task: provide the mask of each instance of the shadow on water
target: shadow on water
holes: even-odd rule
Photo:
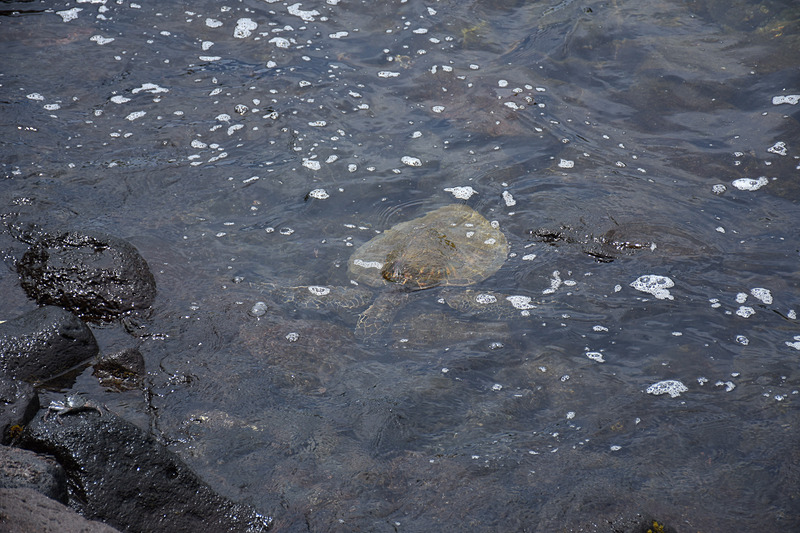
[[[494,531],[640,531],[655,519],[677,531],[784,530],[800,527],[797,504],[798,296],[798,127],[800,15],[793,1],[575,2],[327,2],[289,3],[84,3],[42,7],[28,2],[3,2],[0,20],[2,210],[47,227],[97,229],[129,240],[148,261],[160,290],[151,314],[133,337],[118,324],[95,329],[104,352],[138,342],[148,369],[148,394],[107,392],[87,370],[72,385],[155,432],[220,493],[273,514],[279,531],[428,531],[432,529]],[[494,275],[461,290],[515,297],[522,308],[494,318],[449,307],[439,290],[420,291],[376,342],[364,342],[355,334],[362,307],[303,308],[265,287],[326,286],[352,288],[347,261],[359,246],[395,225],[453,203],[465,203],[499,226],[510,243],[508,259]],[[14,264],[25,248],[2,240],[7,267],[0,278],[7,316],[34,308],[18,287]],[[381,295],[370,287],[368,304]]]

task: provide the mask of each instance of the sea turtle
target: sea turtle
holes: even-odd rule
[[[274,289],[284,301],[306,308],[338,307],[356,309],[365,307],[373,298],[373,291],[363,286],[384,289],[369,307],[359,315],[355,333],[360,340],[381,336],[391,325],[398,310],[414,292],[437,287],[455,287],[471,285],[483,281],[499,270],[506,260],[509,249],[507,239],[496,223],[491,223],[471,207],[461,204],[453,204],[436,209],[421,217],[397,224],[360,246],[351,256],[348,263],[348,274],[354,286],[344,287],[311,286]]]

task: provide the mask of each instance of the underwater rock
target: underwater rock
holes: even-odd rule
[[[141,352],[135,348],[127,348],[118,352],[103,356],[94,365],[93,374],[105,388],[121,391],[135,389],[140,385],[145,372],[145,363]]]

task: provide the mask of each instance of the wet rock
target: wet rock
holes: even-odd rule
[[[156,441],[154,437],[108,411],[83,410],[45,417],[44,410],[24,429],[19,445],[36,452],[52,454],[65,467],[69,481],[69,504],[88,518],[101,520],[122,530],[157,532],[195,531],[258,532],[268,530],[272,519],[258,513],[251,507],[231,501],[218,495],[174,455]]]
[[[7,444],[20,432],[22,427],[33,418],[39,408],[39,400],[38,395],[32,386],[24,382],[0,375],[0,443]]]
[[[11,489],[0,489],[0,531],[12,533],[60,533],[64,532],[87,533],[119,533],[118,530],[102,523],[88,520],[62,504],[43,495],[33,490],[25,488]]]
[[[710,253],[716,253],[711,242],[706,242],[683,228],[677,227],[671,221],[645,220],[635,219],[619,222],[612,220],[600,219],[587,215],[575,224],[553,224],[529,230],[532,240],[556,247],[564,245],[580,250],[600,263],[607,263],[639,253],[655,253],[657,257],[705,257]],[[603,231],[608,226],[612,227]]]
[[[132,244],[107,234],[70,232],[56,235],[45,235],[35,241],[17,264],[22,286],[31,298],[43,305],[55,305],[72,310],[81,317],[97,320],[110,320],[128,311],[148,308],[154,299],[156,292],[155,281],[146,262]]]
[[[62,503],[67,503],[67,481],[64,469],[55,459],[26,450],[7,446],[0,446],[0,488],[6,489],[13,488],[25,488],[33,490]]]
[[[0,372],[22,380],[45,380],[60,374],[98,354],[98,345],[90,329],[73,314],[58,307],[48,306],[37,309],[17,318],[0,324]]]
[[[94,365],[93,375],[97,377],[102,385],[107,388],[121,391],[134,389],[139,387],[145,371],[145,363],[141,352],[135,348],[128,348],[103,357]]]

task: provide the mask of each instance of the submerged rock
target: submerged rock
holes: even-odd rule
[[[130,390],[139,387],[145,372],[145,362],[143,356],[137,348],[127,348],[118,352],[101,357],[94,367],[93,375],[98,378],[101,384],[107,388],[119,391]]]
[[[133,245],[119,238],[99,233],[68,232],[54,235],[44,234],[32,242],[30,249],[23,256],[17,266],[22,286],[31,298],[43,305],[55,305],[73,310],[79,316],[97,320],[111,320],[128,311],[148,308],[155,297],[156,291],[155,280],[146,262]]]
[[[41,411],[21,434],[20,445],[34,451],[53,455],[65,467],[69,481],[69,497],[71,505],[88,518],[101,520],[122,530],[174,533],[180,531],[215,531],[255,533],[268,530],[272,520],[246,505],[233,502],[217,494],[173,454],[148,433],[105,410],[83,409],[65,413],[59,416],[46,416],[47,411]]]
[[[99,349],[94,336],[88,326],[70,312],[54,306],[46,306],[27,313],[19,317],[0,324],[0,372],[21,380],[45,380],[58,375],[95,356]]]

